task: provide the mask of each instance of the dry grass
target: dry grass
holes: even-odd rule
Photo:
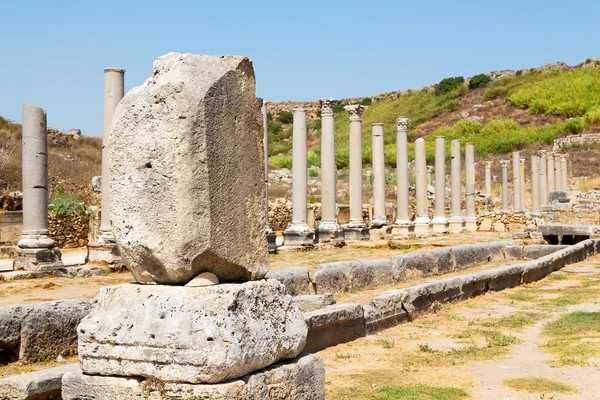
[[[60,366],[66,363],[74,363],[78,361],[78,355],[65,357],[65,363],[59,363],[54,360],[36,363],[31,364],[31,363],[16,362],[4,365],[0,365],[0,379],[12,376],[17,375],[33,372],[41,370]]]

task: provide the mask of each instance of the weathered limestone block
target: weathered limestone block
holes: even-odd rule
[[[359,304],[347,303],[349,304],[337,304],[313,311],[304,313],[304,316],[309,329],[307,341],[304,350],[306,352],[314,352],[319,351],[327,347],[354,340],[365,335],[363,312],[363,307]]]
[[[297,296],[293,297],[293,301],[298,307],[301,312],[307,312],[317,310],[336,303],[334,298],[332,294],[328,293],[327,294],[317,295],[305,295]]]
[[[139,282],[148,283],[185,284],[202,272],[212,272],[223,282],[261,279],[268,271],[267,245],[265,237],[264,188],[264,176],[261,101],[255,97],[255,78],[251,60],[245,57],[169,53],[155,60],[153,75],[141,86],[134,88],[120,101],[114,115],[111,137],[111,219],[116,240],[124,262]]]
[[[83,372],[87,374],[152,377],[164,381],[198,383],[215,383],[239,377],[270,365],[280,360],[296,357],[304,346],[307,334],[307,327],[303,317],[281,284],[274,280],[262,280],[236,284],[226,284],[204,287],[189,287],[130,284],[103,288],[98,299],[98,307],[79,325],[79,355]]]
[[[64,374],[73,372],[77,372],[79,368],[78,364],[70,364],[62,366],[5,378],[0,380],[0,400],[61,400],[61,381]]]
[[[287,294],[292,296],[305,295],[311,295],[315,293],[312,281],[311,280],[309,271],[307,267],[291,267],[269,271],[265,277],[268,279],[274,279],[280,282],[285,286]]]

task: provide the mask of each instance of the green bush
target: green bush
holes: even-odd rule
[[[309,168],[308,171],[308,175],[311,177],[317,177],[319,176],[319,172],[318,169],[314,168]]]
[[[271,134],[277,135],[281,133],[282,131],[282,126],[280,123],[274,122],[268,122],[267,127],[268,133],[273,133]]]
[[[320,167],[320,155],[321,154],[316,151],[311,150],[307,152],[307,163],[308,167]]]
[[[337,169],[343,169],[348,167],[349,165],[349,148],[343,148],[339,149],[336,149],[335,153],[335,157],[336,165]]]
[[[469,82],[468,88],[471,90],[478,88],[485,87],[491,82],[491,78],[488,75],[484,74],[479,74],[474,76],[473,76]]]
[[[291,124],[293,121],[293,113],[289,111],[281,111],[278,115],[278,120],[283,124]]]
[[[540,82],[556,76],[560,73],[560,70],[554,69],[541,71],[531,71],[523,74],[519,74],[512,76],[506,76],[491,82],[483,97],[487,101],[510,94],[514,90],[528,83]]]
[[[267,120],[268,122],[273,121],[273,117],[271,112],[268,112],[267,115]]]
[[[588,124],[600,124],[600,107],[596,108],[588,111],[585,116],[585,122]]]
[[[333,110],[334,113],[338,113],[343,112],[345,111],[344,106],[343,104],[339,103],[338,103],[334,105]]]
[[[457,77],[445,78],[439,83],[435,89],[435,96],[442,96],[450,93],[458,89],[464,85],[464,77],[459,76]]]
[[[56,196],[49,202],[48,207],[48,211],[53,214],[59,216],[69,216],[75,214],[86,217],[93,214],[91,210],[81,201],[70,198],[60,196]]]
[[[370,97],[366,97],[365,99],[364,97],[360,103],[360,104],[364,106],[370,106],[372,103],[372,99]]]
[[[279,168],[286,168],[291,169],[292,167],[292,156],[282,155],[276,155],[268,158],[268,164]]]

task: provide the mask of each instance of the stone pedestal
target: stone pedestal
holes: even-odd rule
[[[465,149],[465,170],[466,192],[466,215],[465,220],[466,226],[466,230],[470,232],[475,232],[477,229],[477,219],[475,201],[476,192],[475,187],[475,171],[474,148],[474,143],[467,143]]]
[[[293,130],[292,189],[293,202],[292,203],[292,223],[289,227],[283,234],[284,239],[283,246],[312,246],[314,239],[314,234],[307,225],[307,146],[306,139],[307,135],[306,124],[306,111],[302,108],[295,108],[293,111]]]
[[[43,109],[29,105],[23,105],[22,110],[22,176],[23,198],[23,226],[18,245],[16,258],[13,264],[13,270],[49,271],[62,268],[61,254],[58,248],[54,248],[54,241],[49,237],[48,224],[48,175],[47,130],[46,113]]]
[[[449,231],[452,233],[462,233],[465,229],[465,221],[462,215],[461,194],[461,165],[460,144],[460,140],[453,140],[451,143],[451,210],[452,212],[449,221]]]
[[[387,219],[385,209],[385,165],[383,128],[383,124],[379,123],[374,123],[372,126],[372,158],[373,180],[373,217],[371,223],[371,228],[380,228],[389,225],[389,221]]]
[[[392,226],[392,235],[394,239],[406,238],[414,236],[414,225],[410,219],[409,210],[409,192],[408,169],[407,128],[410,121],[408,118],[397,118],[396,151],[396,167],[397,189],[397,217]]]
[[[318,243],[343,241],[343,231],[336,221],[336,186],[337,172],[335,160],[334,127],[334,117],[333,108],[336,102],[336,99],[326,98],[320,99],[321,109],[322,130],[321,139],[321,214],[322,216],[321,221],[315,233],[315,239]]]
[[[446,196],[445,183],[445,137],[438,136],[440,137],[436,137],[435,170],[435,215],[432,221],[433,229],[434,232],[443,234],[449,232],[449,223],[445,213],[445,200]]]
[[[428,214],[427,186],[426,183],[426,165],[425,142],[423,138],[420,138],[415,141],[415,163],[416,185],[416,217],[414,221],[415,231],[415,235],[418,237],[427,237],[432,235],[432,226]]]

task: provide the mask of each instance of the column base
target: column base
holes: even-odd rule
[[[414,224],[410,221],[405,222],[399,222],[401,223],[395,222],[391,227],[391,232],[393,239],[406,239],[415,237]]]
[[[344,233],[341,227],[336,223],[321,223],[315,232],[315,243],[344,242]]]
[[[306,228],[306,230],[296,229],[292,226],[283,232],[283,246],[289,247],[302,246],[304,247],[313,245],[314,241],[315,234],[311,231]]]
[[[445,217],[434,217],[433,221],[432,219],[433,231],[435,233],[444,234],[449,233],[449,223],[447,218]]]
[[[433,233],[432,228],[432,224],[430,219],[426,217],[417,217],[414,222],[414,232],[416,237],[430,237]]]
[[[58,270],[64,268],[64,265],[61,258],[61,251],[57,248],[22,248],[18,247],[16,257],[13,263],[13,270],[17,270],[36,271],[41,272]]]
[[[115,243],[105,243],[98,242],[94,243],[88,243],[87,250],[88,248],[88,254],[85,261],[87,263],[105,263],[111,265],[122,267],[123,263],[118,247]]]
[[[277,236],[275,232],[269,228],[269,229],[266,230],[266,234],[268,250],[271,254],[276,252],[278,247],[276,241]]]
[[[476,232],[477,230],[477,218],[475,217],[467,217],[465,220],[465,228],[467,232]]]
[[[464,219],[460,217],[458,218],[450,218],[449,221],[449,232],[452,233],[464,233],[466,228],[466,223]]]
[[[368,227],[365,225],[363,226],[348,226],[344,228],[344,239],[350,242],[365,241],[370,239],[370,232]]]
[[[380,228],[384,226],[388,226],[389,225],[389,221],[384,217],[374,217],[372,221],[371,222],[371,229],[376,228]]]

